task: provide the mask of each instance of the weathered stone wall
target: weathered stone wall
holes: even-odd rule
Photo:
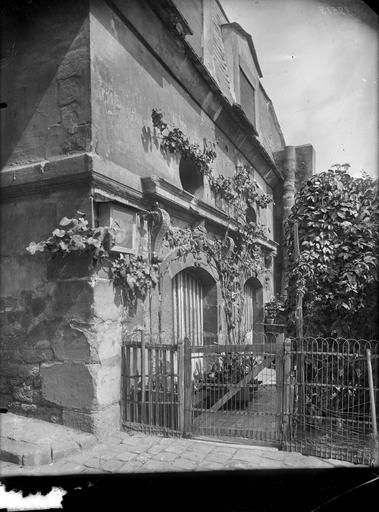
[[[117,175],[117,180],[125,185],[130,184],[133,174],[143,177],[154,175],[159,176],[180,188],[179,161],[176,157],[164,158],[159,150],[159,140],[151,122],[151,114],[153,107],[162,110],[168,123],[179,128],[193,141],[202,144],[204,139],[217,142],[217,157],[214,163],[214,170],[227,176],[232,174],[236,165],[246,163],[245,157],[199,106],[180,82],[181,60],[184,65],[187,61],[152,11],[147,8],[139,10],[135,3],[129,3],[127,11],[121,2],[115,2],[125,18],[121,19],[119,14],[100,2],[96,0],[91,7],[91,81],[94,153],[103,161],[99,172],[112,177]],[[125,20],[140,24],[137,28],[154,48],[159,48],[161,57],[171,69],[172,73],[151,53]],[[255,176],[263,191],[268,193],[273,192],[257,171]],[[204,199],[214,205],[214,199],[209,188],[205,187]],[[140,182],[134,179],[132,187],[141,188]],[[199,87],[194,79],[193,88]],[[270,214],[266,221],[271,225]],[[119,170],[116,175],[115,165]]]
[[[205,1],[203,4],[203,32],[204,48],[203,55],[205,64],[211,73],[225,96],[230,99],[232,98],[231,89],[231,84],[230,69],[227,62],[222,31],[222,25],[228,22],[227,18],[217,2],[213,1]]]
[[[90,73],[88,6],[86,1],[77,2],[70,0],[63,2],[50,2],[26,18],[8,17],[3,20],[5,29],[2,33],[2,47],[7,47],[6,64],[1,74],[1,89],[2,101],[7,102],[7,108],[1,110],[1,129],[2,135],[1,158],[1,167],[18,165],[58,158],[70,153],[89,150],[90,144],[90,108],[89,83]]]
[[[101,434],[119,426],[121,334],[123,310],[110,282],[104,273],[93,269],[87,257],[74,255],[52,260],[47,256],[39,254],[32,256],[25,249],[29,242],[47,238],[63,216],[72,216],[79,210],[90,215],[89,189],[77,187],[32,197],[18,198],[16,202],[7,202],[2,205],[2,233],[1,255],[2,259],[1,292],[1,337],[0,346],[1,362],[1,404],[11,410]]]
[[[135,196],[135,206],[145,207],[140,177],[159,176],[181,189],[178,158],[163,158],[151,121],[152,108],[161,109],[169,123],[180,128],[192,141],[217,140],[216,172],[231,176],[236,165],[247,163],[243,150],[246,137],[243,132],[236,143],[215,123],[219,115],[228,121],[227,114],[208,110],[214,100],[197,74],[188,70],[188,57],[151,9],[139,2],[115,0],[116,10],[101,0],[70,2],[54,2],[24,25],[14,25],[17,51],[9,62],[7,74],[2,73],[2,92],[9,107],[2,112],[2,184],[5,198],[2,204],[1,227],[2,242],[0,380],[1,404],[11,410],[43,418],[103,435],[120,426],[120,407],[121,340],[124,332],[138,326],[155,331],[162,329],[172,333],[172,317],[164,288],[171,288],[170,278],[152,292],[151,301],[140,302],[135,312],[127,311],[104,273],[88,267],[88,261],[75,257],[48,262],[43,255],[30,256],[25,249],[30,241],[38,241],[49,236],[63,216],[73,216],[78,209],[92,216],[90,197],[93,192],[93,181],[106,189],[116,184],[121,191]],[[172,214],[175,223],[186,225],[197,218],[190,207],[184,214],[173,207]],[[139,231],[138,252],[146,251],[147,233],[145,224]],[[263,192],[272,192],[266,181],[256,170],[255,176]],[[261,218],[271,228],[273,213],[270,208]],[[205,188],[204,199],[214,205],[210,190]],[[216,8],[217,20],[223,14]],[[204,97],[201,104],[194,97]],[[112,200],[120,200],[116,193]]]

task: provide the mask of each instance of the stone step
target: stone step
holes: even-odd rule
[[[10,413],[0,415],[0,461],[10,462],[16,464],[24,466],[33,466],[52,463],[68,455],[74,454],[83,449],[89,448],[97,443],[96,437],[92,434],[72,429],[65,426],[27,417],[20,416]]]

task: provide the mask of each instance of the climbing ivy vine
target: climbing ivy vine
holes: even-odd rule
[[[163,114],[159,111],[153,108],[152,115],[153,126],[159,131],[160,137],[160,148],[163,153],[178,154],[183,158],[187,160],[191,160],[203,175],[207,177],[211,189],[229,205],[228,211],[233,219],[238,221],[240,215],[246,216],[246,208],[266,208],[269,204],[273,202],[271,195],[259,192],[259,188],[257,183],[253,176],[253,169],[247,166],[237,166],[233,175],[229,177],[219,174],[215,174],[212,165],[217,155],[215,150],[216,143],[205,140],[203,149],[198,143],[191,142],[179,128],[169,128],[168,124],[163,120]]]
[[[249,208],[266,208],[272,201],[272,196],[259,192],[258,185],[252,176],[252,169],[246,166],[238,166],[232,176],[228,177],[215,173],[212,166],[216,157],[215,144],[205,141],[202,149],[199,144],[191,142],[179,128],[170,128],[163,118],[163,114],[157,110],[152,110],[152,125],[159,131],[161,152],[173,154],[179,154],[182,158],[191,159],[207,180],[212,191],[228,205],[225,211],[229,218],[229,226],[225,231],[223,236],[210,238],[203,226],[192,228],[184,228],[172,227],[166,236],[171,248],[177,248],[178,257],[192,254],[197,265],[205,257],[209,265],[213,267],[219,277],[220,281],[229,340],[234,342],[244,336],[240,331],[244,298],[243,288],[243,277],[255,275],[264,268],[262,251],[258,239],[267,237],[267,231],[248,216]]]
[[[241,322],[244,299],[243,288],[244,277],[255,275],[263,268],[263,260],[261,248],[256,242],[252,242],[254,230],[259,231],[256,225],[250,225],[249,241],[245,239],[236,232],[226,231],[224,236],[211,239],[203,227],[187,228],[171,227],[166,237],[171,248],[177,248],[177,257],[185,257],[191,254],[194,259],[194,264],[200,266],[204,258],[209,266],[213,268],[220,281],[220,285],[223,301],[228,337],[230,341],[234,342],[243,338],[244,333],[241,332]]]
[[[158,273],[158,265],[150,263],[144,256],[132,254],[121,254],[117,257],[111,255],[110,251],[114,243],[114,239],[119,229],[116,225],[109,227],[90,227],[84,213],[78,212],[79,217],[75,218],[63,217],[58,226],[48,239],[38,242],[31,242],[26,250],[33,255],[39,252],[46,253],[52,257],[63,256],[73,253],[88,255],[91,259],[91,264],[94,266],[107,268],[110,280],[122,290],[122,295],[128,305],[135,306],[138,297],[144,298],[150,288],[156,286]]]

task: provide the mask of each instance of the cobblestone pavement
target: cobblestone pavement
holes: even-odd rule
[[[45,475],[119,473],[161,472],[174,471],[202,471],[254,469],[315,468],[320,469],[324,468],[349,467],[354,465],[343,461],[320,459],[310,456],[304,456],[298,453],[281,451],[275,448],[232,444],[211,441],[177,438],[161,437],[139,433],[120,432],[102,443],[60,460],[55,463],[31,467],[23,467],[13,464],[0,461],[0,476]]]

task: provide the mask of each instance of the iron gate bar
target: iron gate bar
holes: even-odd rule
[[[282,344],[267,342],[269,343],[255,344],[231,344],[221,345],[191,346],[191,352],[196,353],[213,354],[225,352],[253,352],[251,351],[267,354],[276,354],[276,350],[278,349],[278,345],[282,348]]]

